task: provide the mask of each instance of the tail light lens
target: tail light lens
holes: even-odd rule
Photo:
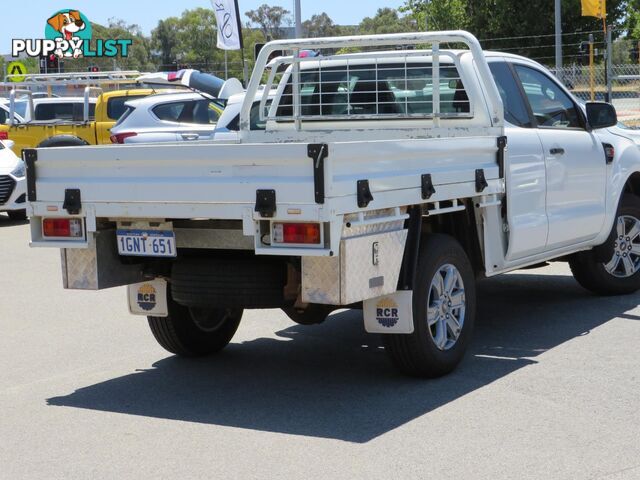
[[[7,131],[0,131],[0,140],[8,140],[9,138],[9,132]]]
[[[317,223],[273,223],[272,242],[276,244],[288,244],[319,245],[321,242],[321,225]]]
[[[73,238],[83,238],[83,232],[82,219],[76,218],[69,219],[51,218],[47,218],[43,220],[43,233],[44,237]]]
[[[137,133],[133,132],[126,132],[124,133],[116,134],[111,136],[110,138],[113,144],[123,144],[125,143],[125,139],[137,136]]]

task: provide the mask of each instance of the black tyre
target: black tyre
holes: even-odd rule
[[[476,309],[475,278],[471,264],[464,250],[455,239],[446,235],[434,234],[428,236],[421,244],[420,255],[413,294],[413,311],[414,333],[407,335],[383,335],[385,347],[396,367],[404,373],[413,376],[431,378],[442,376],[453,371],[462,359],[470,340],[474,325]]]
[[[21,209],[23,210],[7,211],[8,216],[11,220],[16,221],[23,221],[27,219],[27,214],[25,209]]]
[[[578,283],[586,289],[600,295],[619,295],[630,294],[640,289],[640,199],[632,195],[625,195],[622,199],[612,231],[606,243],[590,251],[581,252],[572,256],[569,261],[572,272]]]
[[[149,326],[157,342],[166,350],[177,355],[188,357],[197,357],[215,354],[228,345],[236,332],[243,314],[243,310],[217,309],[191,309],[177,304],[169,297],[169,317],[148,317]]]
[[[67,147],[73,146],[86,146],[90,144],[88,142],[78,137],[71,135],[58,135],[60,136],[51,137],[44,140],[36,147],[39,148]]]
[[[171,288],[173,297],[177,303],[188,307],[207,308],[279,308],[284,306],[284,288],[287,276],[286,264],[280,259],[250,257],[252,258],[188,258],[177,261],[173,266]]]

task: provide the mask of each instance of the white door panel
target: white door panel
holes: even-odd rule
[[[536,123],[545,154],[547,191],[546,202],[549,231],[545,249],[552,250],[594,239],[600,232],[604,223],[605,209],[606,163],[602,144],[593,133],[587,131],[581,109],[564,88],[549,74],[531,66],[514,64],[514,67]]]
[[[547,242],[548,250],[595,238],[601,231],[604,221],[605,209],[606,163],[602,145],[595,135],[581,130],[539,129],[545,153],[547,174],[547,213],[549,221],[549,234]]]
[[[548,222],[546,208],[546,177],[545,162],[542,145],[536,129],[513,127],[507,127],[506,132],[509,144],[507,153],[506,168],[506,182],[508,203],[507,207],[509,228],[510,226],[507,260],[513,260],[540,253],[545,250],[548,233]]]

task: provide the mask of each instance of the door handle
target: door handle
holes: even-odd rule
[[[565,154],[565,149],[563,148],[554,148],[550,149],[550,155],[560,156]]]
[[[189,141],[198,140],[199,138],[199,134],[193,133],[184,133],[186,134],[181,134],[182,138],[185,140]]]

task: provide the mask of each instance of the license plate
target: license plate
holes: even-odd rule
[[[118,250],[120,255],[125,256],[164,257],[176,257],[177,252],[174,232],[168,231],[134,230],[117,230],[117,236]]]

